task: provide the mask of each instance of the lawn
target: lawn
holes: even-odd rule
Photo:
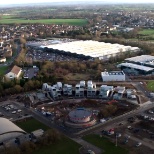
[[[148,81],[147,84],[147,89],[150,91],[154,92],[154,81]]]
[[[32,153],[35,154],[72,154],[73,151],[73,154],[77,154],[79,153],[79,149],[81,146],[70,139],[64,136],[62,136],[62,139],[57,143],[52,145],[46,146],[44,146],[37,150]],[[35,130],[40,129],[46,130],[50,128],[40,122],[36,120],[33,118],[31,119],[29,119],[26,121],[16,123],[16,125],[23,129],[24,130],[29,133]]]
[[[49,24],[64,24],[73,25],[82,26],[87,24],[87,20],[85,19],[43,19],[33,20],[29,20],[22,18],[16,18],[12,16],[13,17],[9,16],[3,16],[1,20],[0,18],[0,23],[3,24],[16,24],[14,23],[26,24],[30,23],[32,24],[36,23]]]
[[[29,133],[38,129],[43,129],[45,132],[48,128],[49,130],[49,127],[38,121],[33,118],[31,119],[26,120],[28,121],[18,122],[16,124],[17,126]]]
[[[90,143],[91,143],[96,146],[100,148],[104,151],[106,151],[103,153],[108,154],[128,154],[128,150],[127,150],[123,148],[118,146],[116,148],[115,143],[110,142],[109,139],[108,139],[104,137],[100,137],[99,135],[91,134],[90,135],[86,135],[88,136],[83,137],[83,139]]]
[[[154,35],[154,29],[144,29],[140,31],[139,34],[144,35]]]
[[[8,66],[0,66],[0,75],[4,75],[6,72],[8,68]]]
[[[40,149],[33,152],[33,154],[79,154],[79,149],[81,146],[68,138],[64,137],[63,138],[63,139],[57,143],[53,145],[46,146]]]

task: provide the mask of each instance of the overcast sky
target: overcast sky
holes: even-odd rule
[[[104,2],[102,1],[109,2],[120,3],[118,2],[127,3],[154,3],[154,0],[1,0],[0,5],[7,4],[20,4],[29,3],[33,3],[48,2],[64,2],[79,1],[83,1],[81,2],[86,1],[94,1],[92,2],[96,1],[100,1]]]

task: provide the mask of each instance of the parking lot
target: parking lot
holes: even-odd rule
[[[100,134],[101,135],[105,136],[110,139],[116,144],[114,145],[119,145],[127,148],[131,150],[130,151],[134,152],[137,154],[143,154],[147,153],[149,154],[154,152],[154,131],[153,131],[150,129],[146,129],[139,124],[145,119],[140,118],[140,115],[135,115],[137,116],[129,117],[128,119],[124,119],[122,122],[118,123],[113,123],[112,125],[108,126],[101,131]],[[149,109],[151,113],[150,114],[148,109],[145,113],[149,115],[153,116],[151,110],[153,111],[153,109]]]
[[[27,117],[29,116],[31,116],[22,109],[21,108],[19,105],[13,102],[10,102],[6,101],[8,102],[3,102],[0,106],[0,117],[3,117],[9,119],[10,121],[14,121],[22,119]]]

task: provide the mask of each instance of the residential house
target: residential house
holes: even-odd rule
[[[88,81],[87,84],[87,97],[95,97],[96,95],[96,90],[97,92],[96,86],[97,85],[91,82],[93,81]]]
[[[6,62],[6,58],[5,57],[1,57],[3,58],[0,58],[0,63],[2,63]]]
[[[82,85],[78,84],[76,84],[75,89],[75,96],[78,97],[84,97],[84,87],[83,89]]]
[[[21,74],[22,70],[21,68],[15,65],[10,72],[8,72],[5,76],[10,79],[18,78],[16,79],[18,79]]]
[[[99,94],[99,98],[107,98],[111,96],[112,96],[114,87],[113,86],[103,85],[100,87]]]
[[[63,94],[65,95],[72,96],[72,85],[66,84],[64,84],[63,89]]]

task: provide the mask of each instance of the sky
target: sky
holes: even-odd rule
[[[83,1],[81,2],[86,1],[84,2],[89,1],[94,1],[92,2],[96,1],[100,1],[104,2],[103,1],[107,2],[120,3],[120,2],[125,3],[154,3],[154,0],[1,0],[0,5],[9,4],[21,4],[34,3],[49,2],[66,2],[79,1]]]

